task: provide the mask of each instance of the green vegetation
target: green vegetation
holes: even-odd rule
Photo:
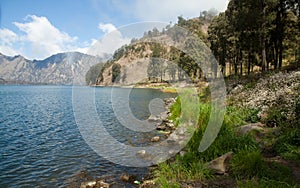
[[[172,160],[159,164],[154,172],[154,176],[158,178],[156,182],[159,187],[180,187],[180,182],[194,182],[217,181],[211,170],[207,166],[208,162],[230,151],[234,152],[234,156],[230,163],[229,173],[230,177],[234,179],[239,187],[292,187],[296,184],[292,176],[290,168],[275,161],[270,161],[265,158],[263,152],[255,138],[255,134],[237,134],[237,128],[247,123],[253,123],[258,122],[258,109],[249,109],[232,105],[227,107],[227,112],[226,112],[223,124],[218,136],[212,145],[204,152],[198,152],[199,143],[203,135],[211,113],[211,104],[205,100],[203,96],[207,90],[203,90],[200,98],[201,102],[199,108],[199,119],[196,131],[184,150],[187,152],[183,155],[178,155]],[[293,129],[283,126],[286,124],[281,124],[281,135],[277,137],[271,133],[265,136],[265,140],[272,143],[270,150],[282,156],[286,159],[298,161],[300,158],[300,152],[299,148],[300,134],[299,128]],[[182,111],[181,106],[182,100],[179,96],[171,108],[171,114],[170,119],[174,121],[177,126],[179,124]],[[283,123],[278,111],[273,111],[270,115],[269,119],[277,117],[277,123]]]
[[[299,162],[300,162],[300,129],[298,128],[294,129],[284,129],[282,130],[283,132],[277,139],[274,147],[277,152],[286,159],[295,160]]]
[[[117,64],[113,64],[112,69],[112,83],[118,83],[120,80],[121,66],[122,65]]]
[[[95,85],[97,82],[98,77],[100,72],[101,72],[102,69],[104,64],[103,63],[99,63],[97,64],[92,66],[86,74],[86,83],[89,85]]]
[[[242,0],[231,0],[225,12],[220,14],[214,18],[208,30],[211,48],[219,62],[225,75],[226,63],[229,65],[227,75],[233,71],[235,75],[239,74],[243,75],[245,71],[249,74],[254,71],[255,66],[259,67],[264,72],[272,68],[273,69],[281,68],[285,62],[296,63],[300,61],[299,30],[299,1],[289,0]]]

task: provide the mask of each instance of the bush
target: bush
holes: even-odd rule
[[[273,107],[270,107],[268,111],[268,117],[262,121],[268,125],[266,126],[273,127],[279,127],[277,126],[285,127],[289,124],[287,122],[287,118],[285,114],[285,113],[277,108]]]

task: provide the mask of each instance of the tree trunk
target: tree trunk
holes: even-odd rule
[[[243,61],[242,54],[242,50],[240,50],[240,55],[239,53],[240,59],[239,57],[240,61],[240,75],[243,75]]]
[[[262,72],[265,72],[267,67],[266,50],[266,40],[265,27],[266,11],[265,3],[263,0],[263,20],[261,28],[262,32],[261,39],[262,55],[261,53],[262,59]]]
[[[266,72],[266,67],[267,63],[266,56],[266,50],[264,38],[263,36],[262,43],[262,72]]]
[[[283,68],[282,67],[283,52],[283,41],[281,38],[279,42],[279,47],[278,52],[279,50],[279,55],[278,59],[279,57],[278,64],[279,69]]]
[[[249,53],[248,58],[248,63],[247,70],[248,68],[247,72],[248,76],[250,74],[251,66],[251,56]]]

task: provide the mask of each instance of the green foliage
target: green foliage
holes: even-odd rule
[[[291,177],[291,171],[287,167],[280,164],[276,162],[266,162],[263,157],[260,151],[249,151],[245,150],[241,151],[234,156],[231,162],[231,173],[238,179],[249,179],[258,178],[260,182],[253,181],[249,181],[246,185],[250,186],[254,184],[258,185],[259,184],[265,185],[266,184],[274,185],[275,182],[280,182],[283,184],[294,184],[294,183]]]
[[[172,105],[170,109],[171,113],[171,116],[168,118],[174,122],[175,126],[178,126],[181,112],[181,104],[180,97],[177,97],[176,100],[176,102]]]
[[[104,64],[103,63],[99,63],[97,64],[92,66],[86,74],[85,80],[86,78],[86,84],[88,85],[92,85],[96,84],[98,76],[100,73],[102,69]]]
[[[113,64],[112,69],[112,82],[114,83],[118,83],[120,80],[121,69],[121,65],[117,64]]]
[[[295,160],[300,161],[300,129],[286,129],[279,137],[276,141],[275,145],[274,146],[275,150],[282,156],[287,159]]]
[[[291,0],[284,0],[280,1],[276,0],[266,0],[262,1],[254,0],[232,0],[229,3],[226,11],[218,16],[214,18],[208,30],[211,48],[215,56],[222,68],[223,74],[227,62],[231,64],[234,70],[234,74],[238,74],[238,70],[243,75],[245,66],[247,69],[247,74],[250,74],[254,66],[260,66],[263,72],[270,69],[270,65],[274,65],[274,69],[281,68],[283,64],[283,60],[290,62],[290,63],[299,60],[299,33],[299,13],[299,2]]]
[[[243,108],[231,106],[227,107],[227,112],[231,114],[232,117],[235,117],[236,122],[231,122],[236,125],[241,125],[245,123],[243,122],[254,123],[258,122],[259,118],[258,117],[258,112],[261,110],[257,109]]]
[[[278,126],[279,126],[283,127],[288,126],[287,118],[284,112],[280,109],[276,107],[270,107],[268,111],[268,115],[266,119],[263,119],[264,123],[271,127]]]
[[[264,171],[266,167],[266,165],[263,160],[263,158],[260,152],[258,151],[250,151],[244,150],[234,155],[234,156],[231,162],[231,170],[233,174],[237,177],[242,178],[251,178],[256,176],[261,177],[264,175]]]

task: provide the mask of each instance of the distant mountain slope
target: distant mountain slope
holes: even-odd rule
[[[7,81],[11,81],[23,83],[25,82],[30,83],[36,83],[59,84],[72,84],[74,76],[76,76],[75,84],[85,84],[84,78],[86,73],[92,65],[99,63],[105,60],[105,58],[96,57],[77,52],[70,52],[66,53],[61,53],[53,55],[43,60],[35,60],[31,61],[19,55],[14,57],[6,56],[0,53],[0,78],[1,78]]]

